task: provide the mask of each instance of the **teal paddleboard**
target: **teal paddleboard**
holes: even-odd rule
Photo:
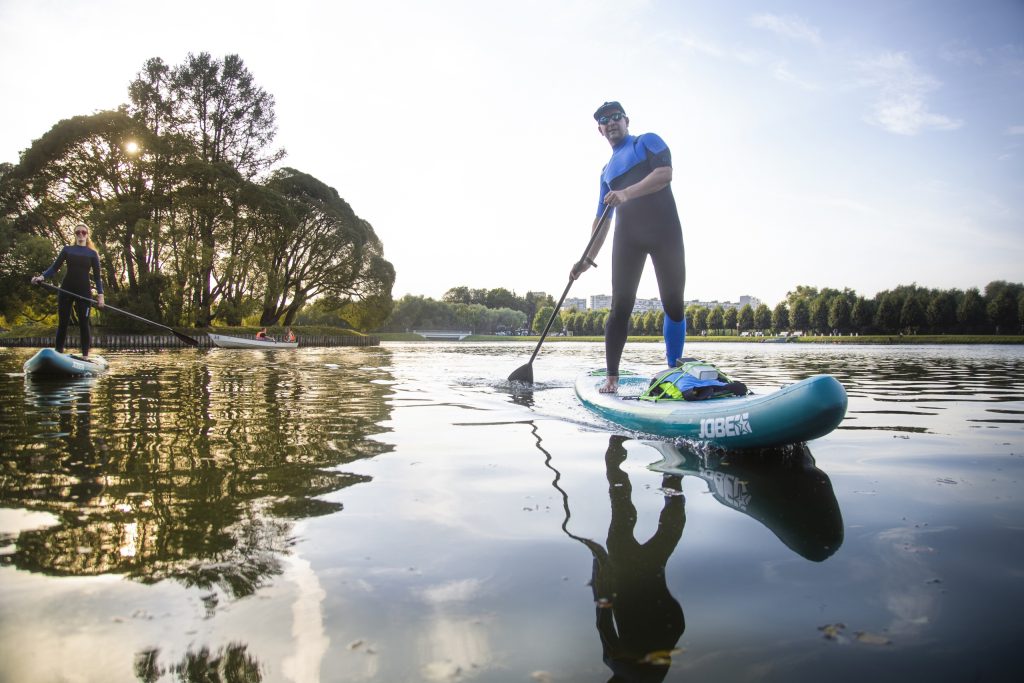
[[[26,374],[37,376],[60,377],[69,377],[98,375],[107,369],[108,365],[107,361],[100,356],[91,356],[87,358],[58,352],[51,348],[43,348],[26,362],[23,368]]]
[[[772,393],[694,401],[672,400],[654,401],[640,400],[639,395],[649,386],[650,376],[625,372],[620,375],[618,394],[602,394],[598,390],[605,380],[604,370],[592,370],[579,375],[575,383],[575,391],[583,405],[603,418],[632,431],[661,436],[708,442],[727,448],[764,448],[804,442],[828,434],[843,421],[847,406],[847,394],[841,383],[830,375],[816,375],[786,386]]]

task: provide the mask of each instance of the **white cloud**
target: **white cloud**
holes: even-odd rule
[[[963,125],[963,121],[929,111],[927,96],[941,87],[942,83],[927,73],[920,70],[905,52],[884,52],[878,56],[859,62],[856,68],[865,74],[862,84],[877,89],[877,95],[872,106],[872,113],[866,118],[869,122],[893,133],[905,135],[914,135],[924,130],[955,130]]]
[[[799,17],[793,16],[782,16],[770,14],[761,14],[750,17],[749,22],[753,27],[770,31],[783,37],[820,46],[822,42],[819,29],[809,24]]]
[[[1024,135],[1024,125],[1012,125],[1006,130],[1006,134],[1011,136]]]

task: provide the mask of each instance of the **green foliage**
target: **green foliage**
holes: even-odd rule
[[[384,331],[395,332],[410,332],[417,329],[451,329],[470,330],[475,334],[494,334],[500,332],[509,332],[525,328],[527,324],[526,316],[520,311],[507,308],[489,309],[481,304],[451,303],[420,296],[406,295],[394,303],[393,310],[381,327]],[[548,316],[552,309],[548,308]]]
[[[985,304],[979,292],[975,287],[966,291],[959,304],[957,310],[957,314],[958,326],[963,330],[969,333],[976,333],[982,331],[985,326]]]
[[[789,329],[790,329],[790,321],[789,310],[784,302],[780,302],[772,311],[771,326],[778,334]]]
[[[830,329],[843,333],[849,331],[850,327],[851,310],[850,305],[846,298],[842,297],[835,297],[828,306],[828,315],[827,324]]]
[[[790,329],[796,331],[806,331],[810,329],[811,325],[810,309],[806,300],[802,299],[796,299],[790,306]]]
[[[724,315],[724,311],[721,306],[717,306],[710,310],[707,319],[707,331],[710,333],[715,333],[720,332],[725,328]]]
[[[533,319],[531,329],[538,333],[542,332],[554,312],[554,306],[541,306],[537,311]],[[555,315],[550,328],[549,333],[556,334],[564,331],[564,327],[560,313]]]
[[[754,311],[753,318],[753,329],[763,331],[771,329],[773,327],[772,320],[772,312],[766,304],[761,303]]]
[[[108,300],[145,317],[173,325],[207,326],[215,320],[234,325],[258,312],[263,324],[292,323],[302,306],[324,295],[343,300],[347,319],[379,325],[390,312],[394,269],[383,257],[383,247],[369,223],[359,218],[332,187],[288,167],[266,176],[285,151],[271,147],[276,134],[275,98],[258,86],[238,54],[217,58],[204,53],[188,55],[182,64],[171,67],[158,58],[147,60],[128,87],[128,102],[117,109],[61,120],[23,152],[17,165],[0,165],[0,265],[15,278],[39,271],[70,238],[72,224],[86,222],[99,251]],[[17,314],[22,300],[31,303],[33,294],[13,280],[0,299],[0,313]]]
[[[937,292],[931,297],[926,310],[926,316],[929,327],[932,331],[942,333],[954,330],[956,326],[956,298],[952,292]]]
[[[442,297],[442,302],[452,304],[479,304],[491,309],[506,308],[522,312],[531,321],[536,315],[538,307],[546,305],[553,309],[556,302],[550,295],[528,292],[525,296],[521,297],[504,288],[488,289],[474,289],[464,286],[458,286],[449,289]]]
[[[875,309],[871,302],[862,297],[858,297],[855,302],[851,312],[851,322],[853,329],[859,332],[866,332],[871,331],[875,317]]]
[[[748,303],[742,306],[737,315],[737,328],[740,332],[749,331],[754,328],[754,310]]]

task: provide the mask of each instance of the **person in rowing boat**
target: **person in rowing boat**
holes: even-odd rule
[[[290,327],[288,327],[286,333],[285,337],[285,341],[292,343],[296,342],[297,340],[296,336]]]
[[[255,334],[255,339],[263,341],[268,341],[269,339],[266,326],[264,327]]]
[[[55,275],[62,265],[67,264],[66,272],[61,284],[61,288],[84,297],[91,297],[90,274],[91,271],[97,293],[96,300],[100,308],[104,307],[104,297],[98,252],[89,235],[89,228],[84,224],[75,225],[75,244],[64,246],[54,262],[46,271],[33,277],[31,283],[36,284]],[[91,346],[90,306],[88,302],[71,296],[63,292],[58,292],[58,327],[55,343],[55,349],[63,354],[73,305],[79,322],[81,351],[84,358],[88,357]]]
[[[614,394],[618,388],[619,364],[628,333],[628,326],[641,276],[648,254],[653,263],[665,316],[663,329],[668,367],[674,367],[681,356],[685,335],[685,263],[682,230],[670,184],[672,177],[671,154],[665,142],[653,132],[635,136],[628,133],[629,119],[620,103],[612,101],[601,105],[593,115],[598,124],[598,131],[612,147],[612,157],[602,171],[600,185],[599,218],[605,206],[611,206],[617,215],[612,250],[612,301],[605,332],[607,378],[599,391]],[[570,275],[574,280],[591,267],[604,241],[601,235],[583,258],[573,266]],[[597,217],[591,230],[597,230],[601,220]]]

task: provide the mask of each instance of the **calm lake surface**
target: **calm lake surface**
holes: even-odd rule
[[[835,375],[850,392],[849,412],[840,429],[803,447],[756,453],[723,453],[622,432],[580,408],[570,387],[578,370],[603,364],[602,345],[550,342],[535,362],[533,390],[511,387],[504,378],[528,360],[532,344],[385,344],[379,347],[278,352],[214,350],[107,354],[112,370],[96,380],[35,382],[20,373],[31,350],[0,348],[0,681],[487,681],[512,682],[695,681],[1017,681],[1024,635],[1024,347],[861,347],[770,344],[690,344],[687,352],[711,360],[761,393],[821,371]],[[631,368],[654,371],[662,350],[654,344],[629,344],[624,361]]]

